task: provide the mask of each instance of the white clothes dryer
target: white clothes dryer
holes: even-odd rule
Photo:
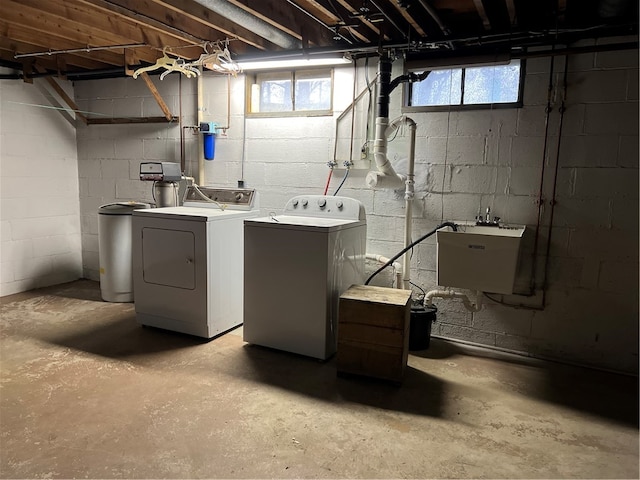
[[[338,305],[340,295],[353,284],[364,283],[366,246],[366,217],[363,205],[355,199],[345,197],[302,195],[288,201],[282,215],[244,220],[245,237],[244,256],[244,316],[243,337],[246,342],[321,359],[327,359],[335,353],[337,345]]]
[[[184,206],[137,210],[133,212],[132,239],[133,277],[136,318],[139,324],[210,338],[241,325],[243,316],[243,220],[260,215],[254,190],[200,187],[197,192],[189,189]]]

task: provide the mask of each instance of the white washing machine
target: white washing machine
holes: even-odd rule
[[[353,284],[361,284],[365,281],[366,229],[366,218],[363,205],[354,198],[306,195],[295,197],[288,201],[282,215],[245,220],[244,277],[244,315],[243,338],[247,342],[325,360],[336,352],[338,304],[340,295]]]
[[[243,317],[243,220],[259,216],[256,191],[249,189],[224,189],[200,187],[198,192],[190,187],[184,206],[137,210],[133,214],[132,232],[133,281],[137,323],[207,338],[214,337],[241,324]],[[217,202],[213,203],[204,199],[202,195]]]

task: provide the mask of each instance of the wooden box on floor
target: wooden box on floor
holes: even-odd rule
[[[373,286],[354,285],[341,295],[339,303],[338,345],[336,358],[338,374],[352,374],[368,376],[401,383],[407,363],[411,291]]]

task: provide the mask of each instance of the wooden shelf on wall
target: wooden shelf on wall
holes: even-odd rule
[[[178,117],[173,116],[169,119],[163,116],[159,116],[155,117],[125,117],[103,118],[87,118],[87,125],[98,125],[121,124],[137,124],[142,123],[146,124],[153,123],[167,123],[178,122]]]

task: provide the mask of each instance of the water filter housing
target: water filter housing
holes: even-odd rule
[[[213,160],[215,157],[216,124],[217,123],[211,122],[201,122],[199,127],[200,131],[203,135],[203,142],[204,158],[207,160]]]

